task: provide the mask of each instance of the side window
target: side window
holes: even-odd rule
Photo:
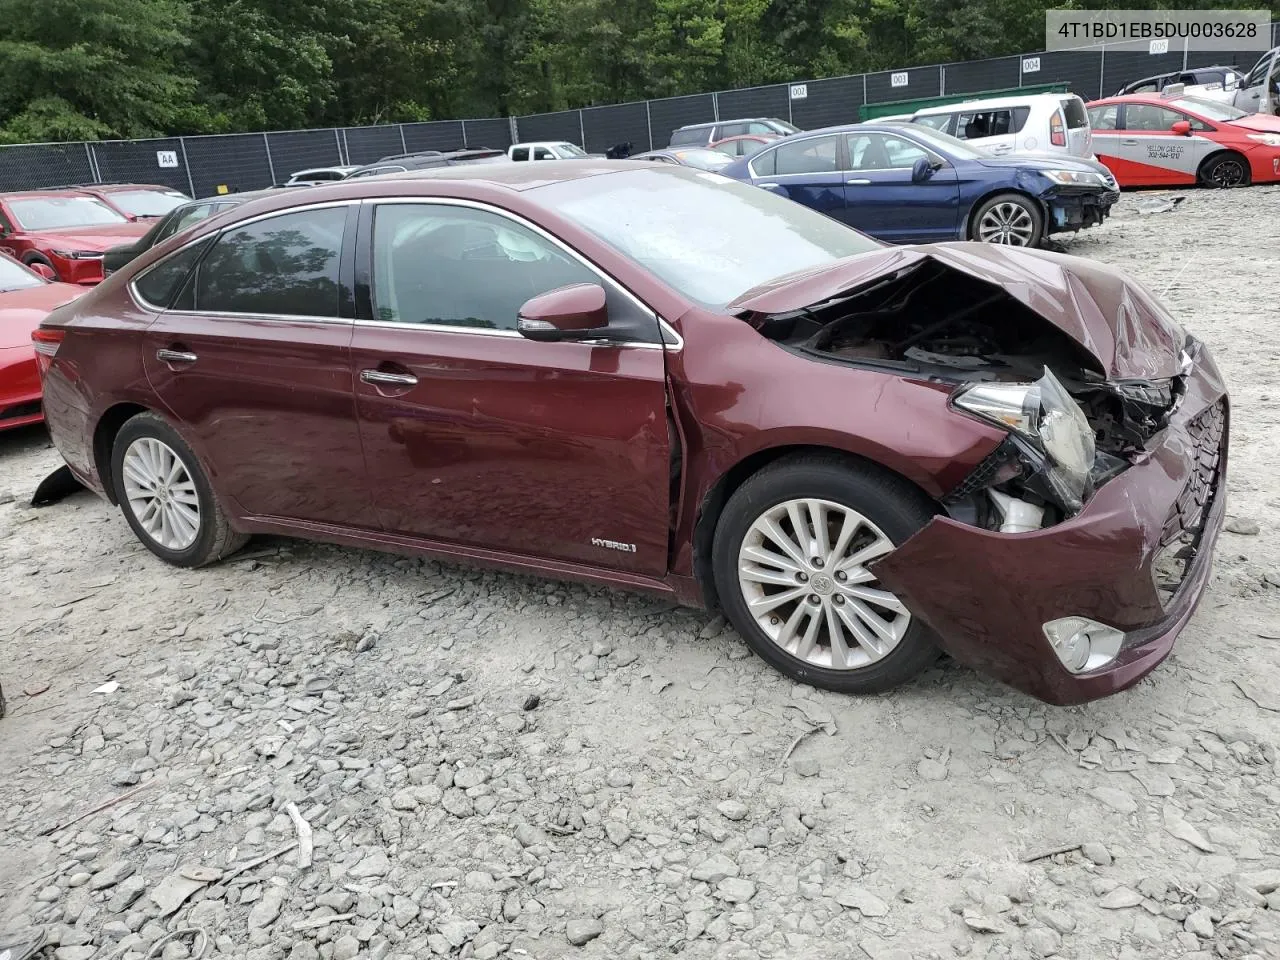
[[[913,123],[917,123],[938,131],[944,131],[948,125],[952,115],[948,114],[934,114],[936,115],[919,116],[911,118]]]
[[[759,153],[751,162],[750,166],[753,172],[757,176],[774,176],[776,172],[777,156],[777,149]]]
[[[373,234],[374,263],[373,282],[374,315],[379,321],[515,330],[519,308],[533,296],[573,283],[599,283],[598,276],[538,234],[504,216],[486,211],[440,204],[384,204],[376,209]]]
[[[555,156],[549,148],[543,147],[534,147],[533,160],[546,160],[555,159]]]
[[[135,282],[135,287],[142,298],[152,305],[168,309],[193,267],[210,244],[212,237],[183,249],[167,257],[146,270]]]
[[[1151,93],[1158,92],[1157,83],[1153,81],[1136,85],[1127,89],[1126,93]]]
[[[716,139],[724,139],[729,137],[742,135],[747,133],[750,124],[742,123],[721,124],[717,129],[716,134]],[[764,125],[757,125],[762,127]]]
[[[345,206],[287,213],[223,232],[198,269],[195,287],[195,308],[200,311],[297,316],[335,317],[339,314],[338,285],[339,262],[347,213]]]
[[[761,151],[767,146],[769,141],[746,140],[737,141],[738,155],[750,157]]]
[[[1010,132],[1015,134],[1020,133],[1026,124],[1031,112],[1029,106],[1020,106],[1012,109],[1011,127]]]
[[[919,158],[928,158],[927,152],[913,143],[898,137],[876,133],[848,134],[847,139],[851,170],[867,170],[910,169]]]
[[[1133,131],[1160,132],[1169,132],[1174,123],[1185,118],[1180,114],[1172,110],[1150,104],[1129,103],[1125,113],[1125,129]]]
[[[704,127],[699,127],[686,130],[677,130],[673,132],[670,141],[670,146],[675,146],[695,144],[699,144],[708,142],[708,128]]]
[[[529,161],[529,148],[525,147],[513,148],[510,158],[514,161]]]
[[[177,233],[212,215],[221,205],[201,204],[184,210],[181,214],[171,219],[157,238],[157,242]]]
[[[1009,134],[1011,132],[1012,111],[1007,109],[960,113],[956,136],[962,139],[976,139]]]
[[[760,122],[753,122],[747,125],[746,133],[753,134],[771,134],[778,133],[769,124]]]
[[[743,141],[733,141],[735,142],[720,143],[713,147],[712,149],[732,157],[740,156],[740,148]]]
[[[837,156],[838,144],[836,136],[825,136],[805,139],[797,142],[784,142],[773,153],[776,164],[776,171],[774,175],[823,173],[837,170],[838,166]]]
[[[1117,129],[1118,104],[1105,106],[1088,108],[1088,118],[1093,131],[1113,131]]]

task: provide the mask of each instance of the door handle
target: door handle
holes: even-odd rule
[[[1127,146],[1137,146],[1139,142],[1137,139],[1122,139],[1121,144]]]
[[[366,369],[361,371],[360,378],[363,382],[371,384],[384,384],[398,386],[415,386],[418,382],[418,378],[411,374],[402,374],[387,372],[375,369]]]
[[[869,179],[850,179],[845,182],[849,185],[871,185],[872,181]]]
[[[194,363],[198,358],[197,354],[192,352],[167,349],[159,349],[156,353],[156,358],[162,362],[171,363]]]

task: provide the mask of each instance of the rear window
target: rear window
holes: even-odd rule
[[[686,130],[677,130],[673,132],[670,142],[671,146],[698,144],[707,142],[708,127],[700,127]]]
[[[933,114],[935,115],[919,116],[913,117],[911,122],[917,124],[939,131],[944,131],[952,118],[953,114]]]
[[[178,291],[211,241],[211,237],[185,248],[162,260],[148,269],[135,282],[136,289],[143,299],[156,307],[167,308],[172,304]]]
[[[1076,96],[1062,99],[1061,104],[1068,128],[1072,129],[1089,127],[1088,115],[1082,100]]]
[[[108,194],[109,202],[118,209],[133,217],[160,217],[190,200],[187,196],[175,191],[139,190],[135,191],[115,191]]]

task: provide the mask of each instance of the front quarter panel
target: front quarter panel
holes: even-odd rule
[[[695,310],[681,319],[684,348],[667,354],[673,401],[685,447],[685,471],[672,572],[678,576],[693,575],[692,543],[699,512],[712,487],[734,467],[753,455],[778,448],[819,447],[841,451],[873,462],[905,478],[936,500],[957,485],[1004,439],[1005,433],[949,409],[950,388],[890,372],[809,358],[767,340],[740,318]]]

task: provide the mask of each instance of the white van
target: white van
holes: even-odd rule
[[[1249,113],[1280,114],[1280,46],[1264,53],[1245,79],[1241,81],[1234,97],[1234,107]]]
[[[912,121],[970,142],[973,146],[993,155],[1032,153],[1061,153],[1082,158],[1093,158],[1091,129],[1083,101],[1075,94],[1032,94],[971,101],[922,109],[912,115]]]

